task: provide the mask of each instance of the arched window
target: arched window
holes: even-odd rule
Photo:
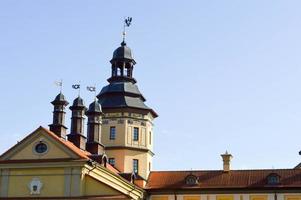
[[[120,76],[121,74],[121,69],[119,68],[117,68],[117,76]]]

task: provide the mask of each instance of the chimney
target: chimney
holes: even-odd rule
[[[89,108],[86,114],[88,116],[87,131],[87,137],[86,150],[95,155],[100,155],[104,153],[104,147],[101,143],[101,121],[103,113],[102,112],[100,104],[96,101],[98,100],[96,98],[95,101],[89,105]]]
[[[54,107],[53,116],[53,123],[49,125],[50,129],[50,131],[54,132],[57,136],[65,139],[66,137],[66,132],[67,128],[65,125],[65,108],[68,104],[68,103],[65,99],[64,95],[60,92],[56,97],[51,103],[52,103]]]
[[[230,164],[232,157],[233,156],[226,151],[223,155],[222,153],[221,156],[223,160],[223,171],[225,172],[229,172],[230,170]]]
[[[72,106],[70,106],[70,110],[72,111],[71,124],[71,130],[69,135],[68,136],[68,140],[74,144],[74,145],[83,150],[85,150],[86,144],[86,138],[84,135],[84,117],[86,109],[86,108],[84,105],[83,99],[81,97],[77,97],[73,102]]]

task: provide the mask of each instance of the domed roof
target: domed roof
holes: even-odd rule
[[[68,103],[65,99],[65,97],[61,92],[55,97],[54,101],[50,102],[54,105],[59,104],[65,105],[68,105]]]
[[[111,61],[116,60],[123,59],[134,60],[133,58],[131,49],[128,47],[127,47],[125,42],[122,42],[120,47],[117,48],[113,53],[113,57]]]
[[[74,100],[72,106],[70,106],[70,109],[73,110],[85,110],[86,108],[84,104],[84,103],[83,99],[79,96],[75,99]]]
[[[79,96],[75,99],[74,98],[73,105],[71,106],[76,107],[83,107],[84,106],[84,102],[82,98]]]
[[[88,108],[87,114],[92,113],[102,113],[101,106],[96,99],[94,102],[92,102],[89,106],[89,110]]]

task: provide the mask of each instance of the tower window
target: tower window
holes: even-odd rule
[[[149,143],[151,146],[152,135],[151,131],[150,133],[149,131]]]
[[[133,172],[136,174],[138,174],[138,168],[139,166],[138,159],[133,159]]]
[[[116,138],[116,128],[117,127],[113,126],[111,127],[110,128],[110,140],[115,140]]]
[[[110,165],[115,166],[115,158],[109,158],[109,160],[108,161]]]
[[[134,127],[133,132],[133,139],[134,141],[138,141],[139,139],[139,128],[138,127]]]

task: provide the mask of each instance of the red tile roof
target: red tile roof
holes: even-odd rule
[[[69,149],[76,154],[81,158],[86,159],[91,159],[88,157],[92,154],[87,151],[82,150],[80,149],[71,142],[62,138],[58,137],[56,134],[49,130],[41,126],[37,129],[37,130],[41,129],[45,131],[52,137],[56,140],[61,143]]]
[[[221,170],[211,171],[154,171],[150,173],[147,185],[146,185],[145,189],[152,190],[183,189],[250,189],[285,188],[297,188],[301,189],[301,169],[268,169],[266,170],[232,170],[228,173]],[[277,173],[280,177],[280,184],[272,185],[267,185],[267,176],[272,173]],[[193,186],[186,185],[185,181],[185,177],[191,174],[198,177],[198,184]]]

